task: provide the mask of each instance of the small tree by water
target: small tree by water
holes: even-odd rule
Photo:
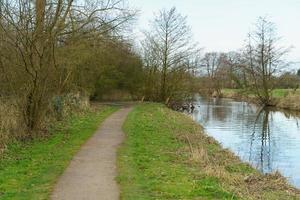
[[[289,52],[289,48],[281,47],[279,43],[281,38],[277,36],[275,24],[271,22],[264,18],[260,17],[257,22],[255,26],[255,30],[249,33],[248,39],[248,43],[245,49],[244,56],[245,54],[245,62],[247,67],[247,71],[250,81],[251,81],[248,88],[257,98],[262,105],[270,105],[272,100],[272,92],[275,88],[277,79],[276,80],[276,76],[281,72],[279,71],[289,65],[284,59],[288,52]]]

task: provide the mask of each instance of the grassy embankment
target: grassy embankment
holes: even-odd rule
[[[73,156],[87,139],[91,137],[99,125],[103,120],[117,109],[116,107],[102,107],[95,110],[87,112],[79,116],[74,116],[64,122],[53,127],[48,138],[40,139],[25,143],[14,143],[9,146],[7,152],[0,157],[0,200],[23,200],[48,199],[50,194],[57,179],[63,172],[69,163]]]
[[[202,128],[195,122],[187,116],[170,110],[159,104],[144,104],[136,107],[129,115],[127,120],[124,125],[124,129],[127,135],[127,139],[119,151],[119,158],[118,162],[119,172],[118,180],[121,186],[121,199],[126,200],[147,200],[153,199],[157,200],[176,199],[283,199],[300,199],[300,194],[298,190],[294,189],[287,184],[285,179],[278,174],[268,175],[263,175],[248,165],[242,162],[230,152],[221,148],[219,144],[213,139],[205,135]]]
[[[275,89],[272,93],[272,95],[274,99],[274,105],[279,108],[281,108],[293,110],[299,110],[300,112],[300,89],[295,92],[291,89]],[[247,101],[251,101],[256,97],[252,94],[246,93],[241,90],[237,89],[223,89],[222,92],[223,97],[230,98],[238,99]]]

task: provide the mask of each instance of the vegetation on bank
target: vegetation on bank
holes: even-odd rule
[[[118,109],[115,107],[105,107],[100,107],[92,111],[86,112],[80,115],[75,115],[64,121],[53,126],[49,132],[49,136],[44,138],[37,138],[28,142],[15,142],[10,144],[6,152],[0,156],[0,200],[37,199],[48,199],[54,185],[57,179],[63,172],[74,155],[85,141],[94,133],[102,121],[113,112]]]
[[[203,129],[195,122],[185,115],[169,110],[165,106],[158,104],[143,104],[136,107],[129,115],[124,127],[127,137],[126,141],[119,150],[118,164],[119,172],[118,180],[121,187],[121,199],[127,200],[168,199],[283,199],[300,199],[300,192],[287,184],[286,180],[278,174],[267,175],[263,175],[248,165],[242,162],[230,152],[221,148],[219,144],[213,139],[204,134]]]
[[[292,93],[296,95],[300,95],[300,90],[296,90],[296,91],[293,89],[276,89],[272,91],[272,97],[277,98],[282,98],[286,97],[290,94]],[[241,94],[246,94],[251,96],[251,94],[249,93],[244,92],[242,89],[232,89],[224,88],[226,89],[222,89],[222,94],[226,96],[229,95],[233,95],[238,93]]]
[[[277,107],[280,108],[292,110],[300,111],[300,90],[288,89],[276,89],[272,91],[272,96],[273,100],[272,101],[272,105]],[[243,100],[250,101],[255,101],[255,95],[251,93],[245,91],[241,89],[223,89],[222,92],[222,96],[226,98],[230,98]]]

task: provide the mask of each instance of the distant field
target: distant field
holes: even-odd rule
[[[241,89],[231,89],[226,88],[222,89],[222,94],[226,95],[233,94],[241,92]]]
[[[272,93],[273,97],[281,98],[282,97],[286,97],[288,94],[293,92],[293,89],[274,89]],[[243,94],[248,94],[246,93],[241,89],[231,89],[225,88],[227,89],[222,89],[222,93],[226,96],[227,95],[233,95],[238,93]],[[295,94],[300,95],[300,89],[298,89]]]
[[[295,91],[292,89],[275,89],[273,92],[273,96],[276,97],[286,97],[289,93],[293,93]],[[300,95],[300,90],[298,89],[295,94],[298,95]]]

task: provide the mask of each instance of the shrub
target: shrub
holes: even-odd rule
[[[81,95],[78,93],[71,93],[64,95],[60,96],[56,96],[53,98],[50,110],[51,115],[57,120],[60,121],[64,118],[69,116],[75,113],[84,111],[88,109],[89,107],[89,101],[88,97]]]

